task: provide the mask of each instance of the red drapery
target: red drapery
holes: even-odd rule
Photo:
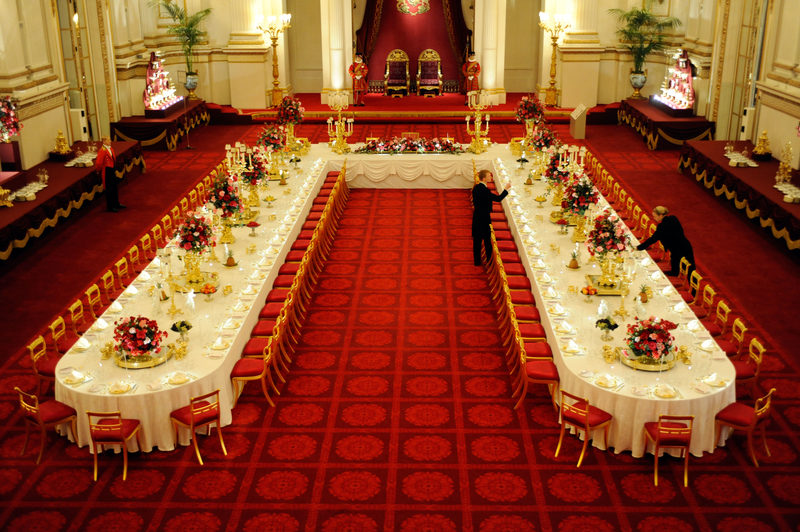
[[[409,68],[412,80],[416,73],[418,56],[423,49],[431,48],[439,52],[442,62],[443,80],[458,80],[460,76],[460,69],[465,56],[469,31],[466,27],[459,0],[429,0],[430,10],[425,13],[412,16],[397,11],[396,0],[368,0],[365,10],[363,24],[356,34],[357,50],[364,55],[364,59],[370,68],[369,78],[373,80],[383,79],[386,58],[391,50],[398,48],[404,50],[409,56],[410,61]]]

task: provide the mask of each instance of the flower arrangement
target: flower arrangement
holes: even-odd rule
[[[188,321],[182,320],[176,322],[172,324],[171,329],[172,331],[180,333],[185,333],[192,329],[192,324]]]
[[[293,98],[289,96],[285,96],[282,100],[278,108],[277,117],[277,123],[280,125],[291,124],[295,125],[303,121],[304,115],[304,109],[301,104],[300,100]]]
[[[218,212],[221,217],[226,218],[230,217],[241,210],[241,203],[235,183],[234,177],[230,176],[218,176],[213,183],[208,194],[208,200]]]
[[[669,321],[656,317],[652,316],[641,321],[637,316],[634,323],[628,325],[627,329],[628,335],[626,339],[626,344],[637,357],[642,356],[656,360],[660,360],[670,352],[674,346],[674,338],[669,331],[676,328],[675,324]]]
[[[160,343],[168,334],[164,331],[160,331],[157,322],[146,318],[142,316],[132,316],[115,321],[114,338],[117,350],[125,351],[128,356],[137,357],[147,356],[160,351]]]
[[[414,139],[398,137],[394,137],[391,139],[375,139],[371,140],[361,147],[356,150],[355,153],[379,154],[412,153],[445,153],[458,154],[465,153],[465,150],[458,144],[449,139],[431,138],[433,139],[424,138]]]
[[[10,137],[18,134],[22,126],[19,121],[16,111],[16,106],[9,95],[4,97],[0,97],[0,142],[6,142]]]
[[[285,142],[286,136],[282,127],[266,126],[263,130],[256,143],[259,147],[260,146],[268,151],[274,151],[282,149],[285,147]]]
[[[533,97],[524,96],[517,104],[515,110],[515,114],[517,122],[525,122],[532,119],[537,124],[544,120],[544,108],[538,97],[534,95]]]
[[[592,183],[584,173],[570,181],[563,194],[562,206],[562,210],[567,214],[583,216],[588,208],[593,204],[597,204],[599,197],[599,193]]]
[[[261,174],[254,164],[252,168],[245,169],[241,174],[241,181],[249,185],[258,185],[261,178]]]
[[[187,213],[186,217],[181,221],[180,225],[176,228],[174,236],[177,238],[179,247],[187,251],[201,253],[216,244],[211,227],[205,218],[195,213]]]
[[[609,252],[619,252],[624,251],[628,248],[629,242],[629,237],[625,232],[625,226],[619,219],[616,214],[609,214],[605,213],[597,216],[594,223],[594,227],[590,231],[586,242],[589,253],[593,256],[598,255],[602,258]]]
[[[561,166],[558,155],[553,155],[550,160],[546,169],[543,175],[544,179],[551,185],[562,185],[567,183],[572,174],[566,167]]]

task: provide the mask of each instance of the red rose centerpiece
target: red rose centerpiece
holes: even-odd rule
[[[223,220],[223,232],[219,241],[221,243],[234,243],[235,239],[231,230],[233,224],[232,217],[241,211],[242,207],[234,176],[219,176],[213,183],[209,193],[209,201],[215,209],[215,211]]]
[[[294,134],[294,128],[297,124],[301,123],[304,117],[304,108],[299,100],[286,95],[282,100],[279,106],[276,119],[278,124],[284,126],[285,136],[285,146],[292,148],[298,142]]]
[[[599,198],[599,194],[591,181],[584,173],[576,176],[573,180],[569,182],[564,191],[561,207],[564,216],[571,216],[576,226],[573,236],[573,242],[583,242],[586,238],[585,228],[586,224],[585,215],[591,205],[597,204]]]
[[[614,213],[602,213],[595,218],[594,225],[590,231],[586,242],[589,253],[593,256],[597,257],[601,264],[602,273],[598,283],[602,286],[613,286],[617,284],[616,277],[613,273],[613,258],[616,254],[627,250],[629,245],[629,237],[626,232],[625,226]]]
[[[629,349],[627,356],[642,364],[656,365],[674,363],[670,355],[674,348],[674,336],[669,332],[676,328],[676,324],[661,318],[651,316],[643,320],[636,317],[634,323],[627,326],[627,336],[625,342]]]
[[[531,122],[535,124],[544,121],[544,108],[538,97],[534,95],[533,97],[524,96],[517,104],[515,110],[515,116],[517,121],[526,123]]]
[[[188,285],[204,283],[205,278],[200,269],[200,256],[210,248],[216,245],[212,228],[205,218],[196,213],[188,213],[177,228],[175,234],[179,247],[187,252],[184,257],[186,272],[186,281]]]
[[[11,96],[7,96],[3,97],[0,97],[0,142],[7,142],[10,137],[19,134],[21,126],[14,101],[12,101]]]
[[[127,358],[133,358],[129,365],[131,367],[149,367],[167,359],[152,363],[161,350],[161,341],[167,337],[167,332],[160,330],[156,321],[142,316],[132,316],[115,321],[114,338],[118,355],[117,362],[122,365],[128,362]]]
[[[260,146],[269,152],[281,150],[285,145],[285,135],[283,128],[274,126],[266,126],[263,130],[257,141],[257,145]]]

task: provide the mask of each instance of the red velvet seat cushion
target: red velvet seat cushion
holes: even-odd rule
[[[524,345],[525,350],[528,357],[552,357],[552,351],[548,343],[544,342],[525,342]]]
[[[330,186],[323,186],[317,196],[318,197],[323,197],[327,198],[330,196],[335,185],[331,184]]]
[[[506,218],[504,213],[502,212],[492,212],[490,216],[491,216],[491,218],[492,222],[497,221],[502,222],[506,222]]]
[[[269,344],[269,338],[258,337],[256,338],[252,338],[248,341],[243,350],[242,355],[244,357],[258,357],[262,356],[264,348]]]
[[[515,305],[535,305],[535,299],[530,291],[512,291],[511,294],[512,303]]]
[[[295,275],[278,275],[275,280],[273,284],[273,288],[289,288],[293,283],[295,279]]]
[[[276,324],[276,320],[259,320],[254,327],[251,333],[251,337],[270,337]]]
[[[735,356],[738,352],[738,348],[736,343],[735,345],[732,341],[720,339],[717,339],[716,341],[720,349],[726,353],[728,357]]]
[[[248,358],[244,358],[237,361],[231,372],[231,378],[238,378],[255,377],[261,375],[264,370],[264,363],[263,359]]]
[[[525,369],[527,377],[533,380],[548,381],[559,381],[559,376],[555,364],[549,360],[534,360],[526,362]]]
[[[500,257],[505,266],[509,263],[522,263],[519,254],[515,251],[500,251]]]
[[[513,240],[513,237],[510,231],[504,231],[498,230],[495,226],[495,238],[498,240]]]
[[[60,359],[53,355],[50,355],[47,359],[41,358],[36,362],[36,369],[39,374],[43,376],[50,377],[55,377],[55,373],[56,367]]]
[[[291,249],[296,251],[299,250],[306,250],[310,244],[311,243],[310,239],[298,239],[293,242]]]
[[[340,171],[332,170],[328,172],[326,176],[326,181],[327,181],[332,177],[335,179],[339,177]]]
[[[546,333],[544,328],[541,324],[527,323],[519,323],[519,329],[521,334],[523,338],[535,338],[537,339],[542,338],[546,338]]]
[[[318,221],[317,221],[312,220],[312,221],[305,221],[302,227],[303,230],[309,230],[313,231],[317,226]]]
[[[703,307],[695,307],[694,312],[697,318],[700,319],[706,318],[709,314],[708,310]]]
[[[752,365],[744,361],[731,361],[734,367],[736,374],[736,380],[746,380],[755,377],[755,367]]]
[[[331,190],[334,188],[335,184],[335,182],[327,182],[322,185],[321,189],[327,190]]]
[[[284,263],[279,269],[279,275],[294,275],[299,271],[300,263],[295,262],[293,263]]]
[[[537,308],[530,306],[515,306],[514,309],[518,322],[540,322],[540,314]]]
[[[693,301],[695,297],[691,290],[679,290],[678,292],[682,298],[686,303],[689,303]]]
[[[581,415],[569,410],[565,410],[563,415],[566,421],[580,426],[584,426],[588,418],[588,423],[590,427],[597,426],[612,419],[612,415],[596,407],[589,405],[588,411],[587,415]]]
[[[266,299],[266,303],[279,303],[283,304],[289,292],[289,289],[274,289],[269,292]]]
[[[737,402],[729,405],[722,410],[716,415],[715,419],[724,423],[737,426],[748,426],[752,423],[755,412],[754,407]]]
[[[313,199],[313,205],[325,205],[328,201],[328,197],[323,196],[319,196]]]
[[[176,420],[184,425],[190,426],[192,421],[192,405],[190,404],[174,411],[170,415],[171,418]],[[218,408],[213,408],[195,415],[194,420],[195,426],[200,426],[213,421],[217,418],[219,412]],[[199,401],[194,404],[195,408],[200,409],[198,408],[206,407],[211,404],[207,401]]]
[[[305,254],[305,250],[292,250],[287,253],[286,262],[296,262],[298,263],[302,261]]]
[[[114,442],[121,442],[131,436],[140,425],[140,421],[136,419],[121,419],[122,424],[121,429],[109,430],[91,430],[95,443]],[[105,418],[97,421],[96,425],[113,425],[117,424],[117,420],[112,418]]]
[[[64,419],[76,415],[76,410],[73,408],[65,404],[55,400],[51,400],[39,404],[39,412],[43,422],[46,424],[50,424]],[[25,410],[25,417],[36,424],[37,421],[35,415]]]
[[[312,205],[311,210],[311,212],[320,212],[324,211],[325,207],[324,203],[323,205]]]
[[[307,229],[302,230],[298,236],[298,240],[302,239],[303,240],[310,240],[314,234],[314,230],[316,227],[312,228],[314,229]]]
[[[509,230],[509,226],[507,222],[496,221],[498,222],[492,221],[492,225],[495,231],[507,231]]]
[[[276,319],[279,315],[284,305],[283,301],[279,303],[276,302],[268,303],[263,307],[259,313],[259,320],[270,319]],[[285,296],[284,299],[285,302]]]
[[[517,252],[517,246],[513,240],[497,240],[497,248],[502,252]]]
[[[527,276],[527,273],[524,267],[521,263],[504,263],[503,268],[507,276]],[[504,255],[501,252],[501,261]]]
[[[310,212],[305,220],[310,221],[317,221],[321,219],[322,213],[320,212]]]
[[[507,281],[508,285],[511,290],[529,290],[531,287],[531,283],[529,279],[525,276],[508,276]]]
[[[668,447],[672,446],[679,447],[686,446],[689,444],[691,437],[691,433],[681,434],[676,434],[662,433],[659,445]],[[653,441],[656,441],[658,434],[658,422],[647,422],[643,427]],[[683,423],[671,422],[661,422],[661,428],[674,429],[687,428],[687,425]]]

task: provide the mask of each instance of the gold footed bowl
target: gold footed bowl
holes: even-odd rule
[[[114,356],[115,362],[119,367],[129,369],[141,369],[154,367],[164,363],[172,356],[173,351],[162,347],[158,353],[150,354],[142,356],[125,356],[124,352],[120,350],[115,351]]]
[[[671,358],[662,362],[647,356],[629,357],[624,356],[620,357],[623,364],[637,370],[655,372],[671,370],[677,362],[671,353],[666,356]]]

